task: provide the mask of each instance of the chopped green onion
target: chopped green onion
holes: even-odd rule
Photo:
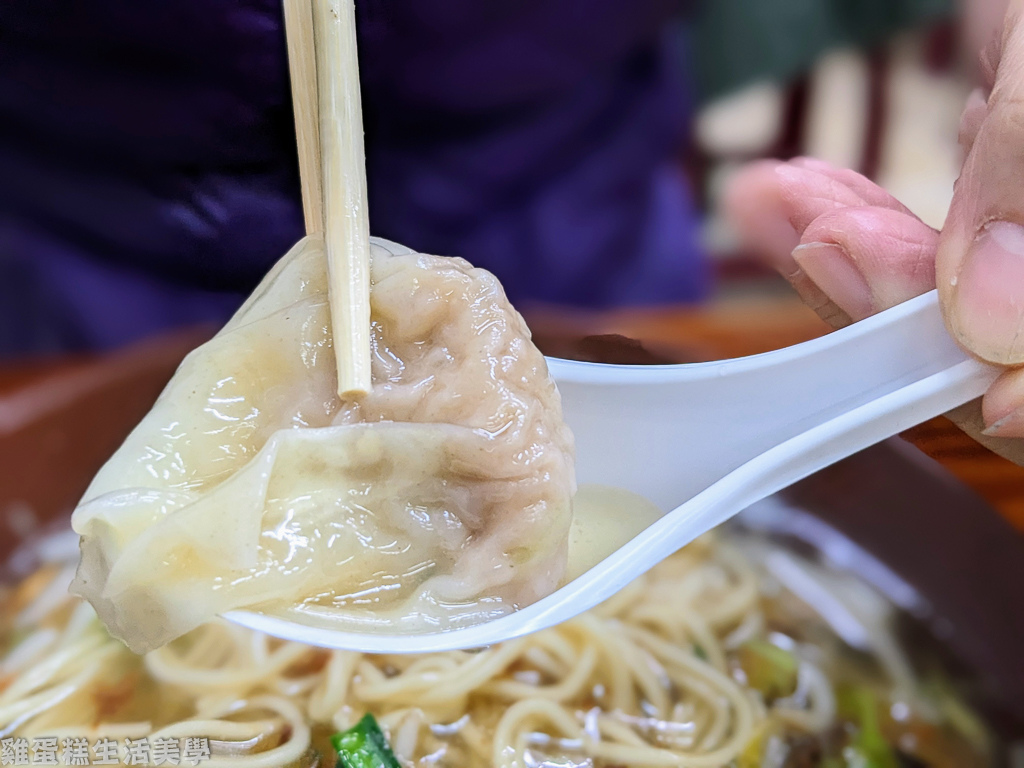
[[[879,718],[879,710],[880,704],[875,695],[869,688],[862,686],[849,686],[839,692],[839,708],[841,713],[852,721],[857,727],[857,734],[854,740],[844,751],[847,755],[847,764],[867,768],[898,768],[899,762],[891,746],[882,733]]]
[[[796,691],[798,676],[799,662],[793,654],[765,640],[750,640],[737,649],[737,660],[745,675],[748,685],[762,694],[767,701],[792,695]]]
[[[373,714],[367,713],[355,726],[346,731],[331,736],[331,741],[338,755],[337,768],[401,768]]]

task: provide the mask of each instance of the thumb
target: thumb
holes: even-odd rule
[[[996,51],[995,81],[979,130],[956,186],[950,210],[940,238],[936,261],[936,277],[950,331],[961,344],[985,360],[1006,365],[1024,364],[1024,20],[1024,0],[1012,0]]]

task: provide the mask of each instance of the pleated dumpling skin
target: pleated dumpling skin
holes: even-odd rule
[[[373,391],[357,403],[337,399],[322,241],[307,237],[286,255],[220,334],[188,356],[153,408],[92,482],[71,521],[81,538],[82,558],[72,590],[90,600],[110,631],[139,653],[159,646],[223,612],[245,607],[337,629],[400,632],[434,631],[475,623],[528,604],[556,588],[564,572],[574,486],[572,437],[561,416],[560,398],[528,330],[493,276],[461,260],[420,254],[376,239],[372,255]]]

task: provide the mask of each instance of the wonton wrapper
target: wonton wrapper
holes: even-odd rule
[[[338,401],[326,292],[325,259],[321,240],[307,237],[286,255],[220,333],[187,357],[151,411],[97,475],[71,520],[82,539],[82,558],[72,590],[88,599],[111,631],[139,653],[159,646],[225,611],[248,606],[342,629],[422,632],[473,623],[532,602],[556,588],[564,572],[574,484],[572,438],[561,417],[560,400],[542,357],[493,276],[460,260],[419,254],[377,239],[372,253],[373,391],[357,404]]]

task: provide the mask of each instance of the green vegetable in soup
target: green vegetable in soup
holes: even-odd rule
[[[750,640],[738,648],[736,658],[746,678],[748,685],[761,693],[768,701],[792,695],[796,691],[799,666],[798,660],[792,653],[764,640]]]
[[[848,686],[839,691],[838,702],[841,715],[849,719],[857,728],[856,736],[844,750],[844,756],[848,765],[866,768],[899,768],[900,764],[891,746],[883,735],[879,720],[879,702],[875,694],[869,688],[862,686]]]
[[[331,737],[331,741],[338,755],[337,768],[401,768],[373,714],[367,713],[356,726]]]

